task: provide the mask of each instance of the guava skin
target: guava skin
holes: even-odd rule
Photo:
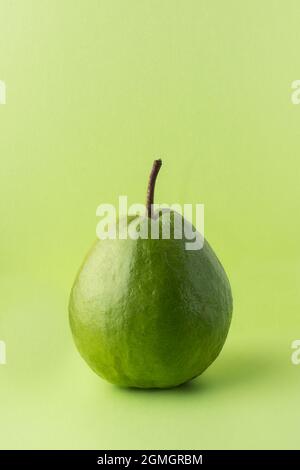
[[[167,388],[177,386],[200,375],[218,356],[227,337],[232,315],[232,298],[230,285],[224,269],[206,240],[201,250],[189,251],[185,249],[185,239],[122,239],[97,241],[88,255],[76,279],[70,295],[69,314],[71,328],[76,345],[83,358],[96,373],[110,382],[120,386],[144,388]]]

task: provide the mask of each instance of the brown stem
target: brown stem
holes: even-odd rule
[[[154,161],[150,175],[149,180],[147,192],[146,208],[148,217],[151,218],[152,212],[152,205],[154,201],[154,192],[156,179],[159,171],[162,165],[162,161],[163,160],[159,159],[158,160],[154,160]]]

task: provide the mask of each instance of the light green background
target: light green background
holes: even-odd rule
[[[0,107],[0,338],[7,343],[7,365],[0,367],[0,448],[201,448],[299,448],[299,421],[300,366],[291,365],[291,341],[300,337],[300,261],[299,246],[300,224],[300,107],[291,103],[291,81],[300,78],[299,31],[300,4],[298,0],[228,0],[0,0],[0,78],[7,84],[7,104]],[[130,202],[144,202],[147,178],[154,156],[164,158],[156,194],[157,202],[205,203],[206,236],[220,258],[231,280],[234,298],[234,317],[228,340],[220,357],[204,375],[189,385],[169,391],[139,391],[119,389],[101,380],[86,366],[73,345],[67,318],[68,295],[76,272],[95,236],[96,208],[101,202],[116,202],[119,194],[127,194]]]

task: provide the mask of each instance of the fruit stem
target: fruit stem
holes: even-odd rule
[[[154,192],[156,180],[157,176],[162,165],[162,160],[160,159],[156,159],[158,160],[154,160],[152,168],[149,179],[147,192],[146,209],[148,217],[151,218],[152,214],[152,205],[154,201]]]

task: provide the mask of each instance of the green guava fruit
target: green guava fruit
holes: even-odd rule
[[[84,262],[77,276],[70,295],[69,311],[70,325],[77,348],[87,363],[97,374],[110,382],[121,386],[145,388],[167,388],[179,385],[200,375],[218,356],[227,337],[232,315],[232,297],[229,281],[221,264],[206,239],[200,250],[187,250],[184,236],[180,239],[172,237],[175,220],[174,214],[170,213],[170,239],[137,238],[97,240]],[[155,161],[148,188],[147,215],[138,224],[151,224],[154,188],[155,181],[161,162]],[[156,214],[161,231],[165,222],[162,213]]]

